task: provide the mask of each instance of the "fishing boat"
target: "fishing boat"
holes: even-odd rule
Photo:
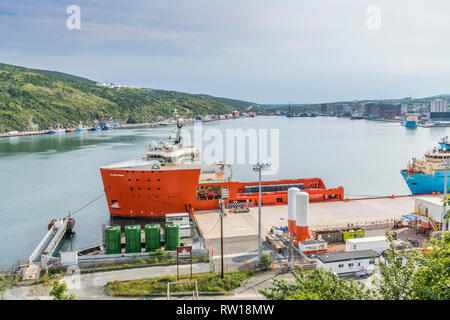
[[[76,129],[66,129],[66,133],[71,133],[76,132]]]
[[[95,126],[89,129],[91,131],[99,131],[103,129],[99,126]]]
[[[80,123],[77,127],[76,130],[77,132],[88,131],[89,129],[89,128],[84,126]]]
[[[66,131],[66,129],[60,128],[59,124],[55,129],[53,129],[49,130],[49,134],[65,133]]]

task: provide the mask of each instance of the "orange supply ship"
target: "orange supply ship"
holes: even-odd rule
[[[258,205],[258,182],[252,182],[248,183],[233,181],[231,166],[223,164],[206,165],[197,163],[199,159],[199,153],[194,147],[182,145],[180,134],[181,125],[178,125],[178,130],[175,142],[171,144],[165,143],[150,145],[144,159],[120,163],[101,167],[101,173],[109,209],[111,216],[133,218],[162,218],[169,213],[193,212],[193,210],[214,210],[219,208],[219,199],[223,200],[227,208]],[[321,179],[317,178],[308,179],[290,179],[262,182],[262,189],[261,206],[287,204],[287,188],[296,187],[308,193],[311,201],[335,201],[343,199],[344,191],[342,187],[327,190]]]

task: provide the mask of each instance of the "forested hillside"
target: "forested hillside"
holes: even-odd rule
[[[74,127],[81,122],[85,124],[91,124],[96,120],[110,119],[130,123],[140,123],[153,121],[159,117],[170,117],[175,108],[180,116],[192,117],[199,115],[229,113],[232,109],[245,110],[254,103],[222,98],[217,98],[205,95],[197,95],[165,90],[141,89],[126,88],[114,89],[95,86],[95,82],[88,79],[52,71],[29,69],[0,63],[0,132],[16,130],[38,130],[48,129],[58,124],[65,127]]]

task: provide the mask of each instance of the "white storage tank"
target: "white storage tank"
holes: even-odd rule
[[[309,233],[308,227],[309,205],[309,194],[305,192],[300,192],[295,195],[296,201],[295,199],[296,213],[296,236],[299,241],[304,241],[308,239]]]
[[[296,206],[295,204],[296,194],[300,192],[301,191],[297,188],[293,187],[288,189],[288,231],[291,232],[292,227],[292,231],[295,235],[296,227]]]

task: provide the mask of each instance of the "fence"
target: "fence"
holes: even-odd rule
[[[312,230],[317,231],[338,230],[344,228],[361,228],[365,230],[373,230],[378,229],[393,228],[395,219],[385,219],[387,220],[364,221],[358,221],[350,223],[338,223],[331,225],[317,225],[319,226],[310,225]]]
[[[2,268],[0,270],[0,275],[5,276],[13,276],[17,274],[20,270],[22,265],[24,264],[19,260],[18,259],[15,263],[8,267]]]

